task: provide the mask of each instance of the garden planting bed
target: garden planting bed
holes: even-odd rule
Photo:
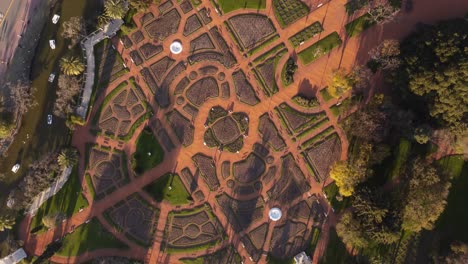
[[[279,179],[276,183],[271,189],[267,191],[268,196],[273,200],[277,201],[281,204],[291,204],[292,202],[310,189],[310,185],[307,183],[304,175],[295,161],[291,153],[287,155],[282,157],[280,170],[281,174]]]
[[[317,21],[302,30],[294,35],[290,38],[289,37],[289,42],[295,47],[302,45],[300,44],[312,38],[324,30],[321,24]]]
[[[166,56],[151,65],[150,68],[157,81],[161,81],[165,74],[169,69],[175,62],[175,60],[171,58]]]
[[[276,31],[272,23],[267,16],[256,14],[243,14],[232,17],[228,20],[231,28],[239,40],[243,48],[249,49],[254,47],[270,36],[276,32]]]
[[[299,0],[272,0],[273,4],[274,12],[279,24],[284,28],[296,21],[305,16],[309,13],[309,7],[303,2]]]
[[[145,67],[140,72],[140,74],[143,78],[150,89],[153,93],[154,94],[158,90],[158,86],[156,82],[149,69]]]
[[[191,11],[192,9],[193,11],[193,8],[190,2],[190,0],[184,0],[180,3],[180,7],[184,14],[185,14]]]
[[[204,33],[194,39],[190,42],[190,49],[191,53],[201,50],[210,49],[215,49],[215,47],[208,34],[209,33]]]
[[[156,91],[155,98],[156,102],[163,108],[169,107],[170,103],[170,96],[169,94],[170,86],[173,82],[177,76],[185,71],[187,67],[185,61],[181,61],[170,70],[162,83],[160,87],[161,88]]]
[[[260,259],[263,252],[263,250],[259,249],[257,249],[253,243],[248,235],[246,235],[241,238],[242,245],[243,244],[245,248],[245,249],[251,257],[253,261],[258,262]]]
[[[131,47],[133,44],[130,38],[126,35],[122,37],[122,41],[125,49],[126,48],[127,49]]]
[[[213,133],[217,140],[223,145],[231,143],[241,135],[240,132],[239,128],[236,122],[231,116],[227,116],[215,122],[212,126]]]
[[[180,23],[181,19],[180,15],[175,8],[165,14],[146,25],[144,27],[148,34],[152,39],[157,39],[161,41],[165,39],[169,36],[176,33]],[[166,2],[171,2],[170,0]]]
[[[167,120],[171,126],[171,127],[179,140],[184,146],[188,146],[192,144],[193,142],[194,132],[194,128],[189,120],[182,115],[181,113],[176,110],[172,110],[166,114]]]
[[[138,44],[140,42],[144,40],[144,36],[142,32],[139,30],[131,34],[131,38],[134,44]]]
[[[158,6],[158,7],[160,14],[164,14],[166,12],[171,8],[173,7],[173,4],[171,0],[168,0],[164,2]]]
[[[187,168],[182,169],[181,172],[181,177],[186,184],[187,184],[189,188],[188,187],[189,192],[191,192],[195,191],[198,187],[197,183],[198,182],[194,181],[194,177],[192,173],[189,168],[185,167]]]
[[[136,66],[138,66],[143,63],[143,60],[138,52],[139,51],[134,50],[129,53],[129,54],[133,62]]]
[[[161,143],[166,152],[168,152],[172,151],[175,147],[175,146],[166,130],[167,129],[162,128],[158,130],[156,134],[157,137]]]
[[[199,19],[196,14],[194,14],[187,18],[186,23],[184,27],[183,34],[184,36],[188,36],[190,35],[202,27],[202,25]]]
[[[264,206],[264,202],[262,198],[258,197],[251,200],[243,201],[237,200],[229,196],[225,193],[224,193],[216,197],[218,203],[229,222],[232,226],[235,232],[239,233],[249,227],[253,223],[261,219],[263,215]]]
[[[210,189],[211,191],[217,190],[220,186],[217,176],[215,164],[213,159],[201,153],[196,153],[192,158],[201,175]]]
[[[313,114],[301,112],[298,110],[285,103],[281,103],[275,110],[277,111],[278,115],[282,121],[283,125],[285,124],[287,129],[290,134],[295,133],[302,133],[315,124],[326,118],[325,112],[321,112]]]
[[[186,96],[189,101],[194,105],[199,107],[207,100],[211,98],[219,97],[219,90],[217,82],[213,77],[206,77],[199,80],[193,84],[187,89]]]
[[[333,32],[310,46],[297,54],[299,58],[303,64],[308,64],[314,61],[324,55],[328,53],[333,49],[341,45],[342,41],[337,32]]]
[[[233,73],[232,76],[236,92],[237,98],[238,96],[239,101],[247,104],[253,106],[259,103],[260,101],[257,96],[252,86],[248,80],[247,80],[245,75],[243,71],[241,70]]]
[[[183,106],[183,110],[192,117],[193,120],[198,114],[198,107],[197,109],[194,105],[193,107],[192,105],[187,103]]]
[[[139,49],[140,52],[146,60],[147,60],[160,53],[163,51],[163,47],[160,45],[155,45],[151,43],[144,43]]]
[[[212,213],[210,209],[203,209],[203,207],[190,210],[180,211],[182,212],[172,211],[168,218],[168,225],[165,234],[167,243],[170,252],[172,248],[188,250],[194,247],[198,248],[203,247],[209,247],[214,244],[223,240],[223,230],[221,225],[217,219]]]
[[[93,157],[93,152],[91,153],[90,166],[88,172],[91,177],[91,181],[94,195],[96,199],[102,199],[106,195],[112,192],[118,188],[126,184],[128,181],[127,175],[126,158],[116,154],[111,154],[107,153],[107,156],[104,160],[102,152],[101,154],[100,161],[97,161],[97,157]]]
[[[218,46],[219,49],[224,56],[224,61],[226,62],[222,64],[227,66],[225,68],[229,68],[233,66],[237,62],[235,58],[231,52],[231,49],[226,42],[220,33],[217,27],[212,27],[209,31],[212,37]]]
[[[198,12],[202,20],[205,25],[210,23],[212,20],[212,19],[209,14],[207,9],[205,8],[203,8]]]
[[[339,138],[336,136],[332,136],[327,140],[320,144],[306,150],[305,153],[306,162],[310,164],[315,170],[321,180],[325,180],[328,176],[331,165],[339,159],[341,154],[341,144]]]
[[[176,86],[174,90],[174,94],[177,95],[182,94],[188,85],[189,85],[190,81],[187,77],[183,77]]]
[[[307,225],[301,222],[293,222],[288,220],[284,225],[275,227],[272,235],[270,247],[270,254],[276,257],[284,259],[285,258],[289,258],[294,256],[305,250],[307,246],[307,242],[310,241],[310,232],[307,231]]]
[[[259,121],[259,125],[258,129],[260,133],[262,138],[262,142],[267,144],[271,147],[276,151],[280,151],[286,147],[284,140],[279,133],[278,130],[273,122],[268,116],[268,114],[264,114],[260,117]]]
[[[263,223],[263,224],[259,226],[253,230],[249,232],[249,236],[252,243],[255,247],[256,249],[261,250],[262,250],[263,246],[264,245],[268,230],[268,225],[267,223]]]
[[[127,235],[131,239],[140,244],[146,246],[150,246],[152,240],[159,214],[159,210],[148,204],[143,198],[136,194],[134,194],[106,211],[105,213],[110,219],[112,224]]]
[[[151,21],[154,17],[153,13],[149,12],[147,13],[146,13],[141,17],[140,22],[143,25],[148,22]]]
[[[266,167],[265,161],[254,153],[250,153],[246,159],[233,163],[233,175],[236,180],[242,183],[250,183],[258,180],[262,176],[265,171]]]

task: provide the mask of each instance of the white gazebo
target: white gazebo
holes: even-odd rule
[[[275,221],[275,222],[281,219],[282,215],[282,213],[280,209],[276,207],[272,208],[271,208],[269,212],[269,216],[270,220]]]
[[[182,43],[178,41],[174,41],[170,46],[170,50],[172,54],[176,55],[181,53],[183,49],[182,44]]]

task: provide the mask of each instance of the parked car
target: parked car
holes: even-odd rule
[[[47,119],[47,124],[50,125],[52,124],[52,115],[50,114],[48,114]]]
[[[55,49],[56,48],[55,41],[56,40],[49,40],[49,44],[51,48],[51,49]]]
[[[17,173],[20,168],[20,164],[18,163],[14,165],[11,170],[13,173]]]
[[[57,24],[58,20],[59,22],[60,16],[56,14],[55,13],[52,19],[52,22],[53,24]]]
[[[56,76],[54,73],[52,73],[49,75],[48,82],[52,83],[54,80]]]

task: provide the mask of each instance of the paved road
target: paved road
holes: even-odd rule
[[[31,0],[0,0],[0,10],[5,16],[3,20],[0,24],[0,81],[3,77],[8,62],[14,54],[15,49],[18,45],[19,40],[22,33],[27,22],[27,18],[29,14],[31,5]]]

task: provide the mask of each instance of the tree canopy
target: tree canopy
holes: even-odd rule
[[[401,53],[402,63],[399,76],[403,76],[405,84],[412,93],[422,97],[428,106],[429,114],[436,119],[450,128],[458,134],[467,133],[468,113],[468,22],[466,19],[458,19],[447,22],[443,22],[435,26],[425,26],[407,39],[401,46]]]

